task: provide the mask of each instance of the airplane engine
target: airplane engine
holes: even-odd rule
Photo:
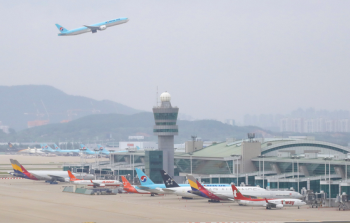
[[[239,204],[246,205],[250,202],[242,200],[241,200],[240,199]]]
[[[99,28],[101,31],[107,29],[107,26],[105,25],[100,26]]]
[[[283,208],[283,205],[282,204],[278,204],[277,203],[276,208]]]

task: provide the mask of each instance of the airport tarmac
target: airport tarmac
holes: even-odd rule
[[[67,184],[63,183],[56,185],[51,185],[43,182],[20,179],[22,180],[0,180],[0,222],[219,222],[240,222],[245,221],[266,222],[313,221],[348,220],[350,215],[350,211],[339,211],[335,208],[327,208],[313,209],[305,206],[298,209],[295,207],[283,209],[279,209],[267,210],[263,207],[257,207],[239,206],[235,203],[208,203],[206,199],[184,200],[174,196],[156,196],[132,194],[110,195],[85,195],[61,192],[62,186]]]

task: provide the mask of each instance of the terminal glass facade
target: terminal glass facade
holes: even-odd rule
[[[163,168],[163,151],[161,150],[157,150],[153,151],[145,151],[145,172],[150,178],[155,183],[163,183],[162,176],[161,178],[160,172]]]
[[[331,198],[336,198],[336,197],[339,193],[339,184],[331,184]],[[321,190],[322,190],[326,193],[328,194],[329,192],[329,185],[327,184],[321,184]]]
[[[178,129],[153,129],[153,132],[178,132]]]
[[[176,122],[156,122],[156,125],[176,125]]]
[[[154,119],[157,120],[177,120],[178,113],[154,113]]]

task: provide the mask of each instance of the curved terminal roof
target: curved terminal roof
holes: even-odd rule
[[[298,154],[303,153],[308,150],[320,153],[328,153],[332,152],[332,154],[335,152],[339,153],[344,154],[350,153],[350,149],[346,147],[331,143],[319,141],[303,140],[296,140],[298,141],[282,142],[284,143],[273,144],[266,147],[262,147],[262,155],[269,155],[276,156],[276,152],[282,150],[289,150],[287,151],[293,150]]]

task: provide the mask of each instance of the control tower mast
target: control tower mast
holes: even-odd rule
[[[161,101],[161,105],[153,108],[153,112],[155,121],[155,124],[153,130],[154,134],[158,136],[158,149],[163,151],[163,168],[170,176],[174,176],[174,135],[178,135],[178,127],[176,124],[179,108],[171,106],[170,99],[171,101],[171,95],[167,92],[163,92],[160,96]]]

